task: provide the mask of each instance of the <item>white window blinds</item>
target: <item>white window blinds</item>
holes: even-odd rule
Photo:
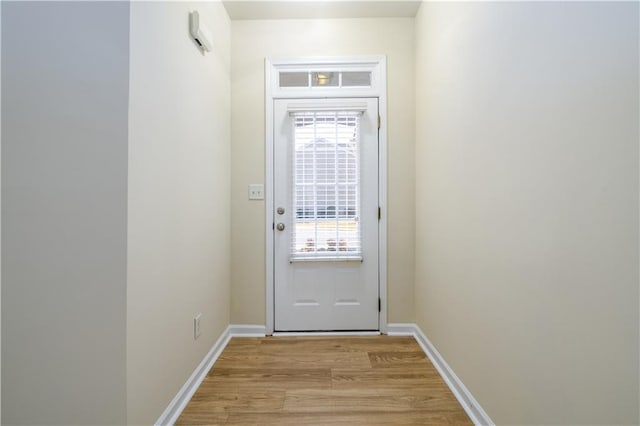
[[[359,132],[360,112],[350,111],[292,112],[294,141],[292,158],[293,164],[293,228],[291,246],[291,260],[361,260],[360,195],[360,137]]]

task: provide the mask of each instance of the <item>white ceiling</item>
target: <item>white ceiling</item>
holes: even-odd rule
[[[353,18],[394,17],[415,17],[422,0],[389,0],[385,1],[373,0],[329,0],[319,1],[297,0],[223,0],[223,4],[232,20],[269,19]]]

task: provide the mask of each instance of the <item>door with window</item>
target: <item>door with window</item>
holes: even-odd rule
[[[274,100],[274,244],[274,275],[275,331],[379,330],[378,178],[378,98],[351,98],[347,99],[278,99]]]

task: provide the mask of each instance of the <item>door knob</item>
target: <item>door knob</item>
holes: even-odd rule
[[[283,223],[278,223],[276,226],[276,227],[279,231],[283,231],[285,228],[285,224]]]
[[[283,207],[279,207],[277,208],[277,212],[279,215],[283,215],[285,213],[285,209]]]

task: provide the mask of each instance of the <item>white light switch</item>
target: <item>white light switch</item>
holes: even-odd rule
[[[264,198],[264,185],[262,184],[250,184],[248,188],[248,196],[249,200],[263,200]]]

